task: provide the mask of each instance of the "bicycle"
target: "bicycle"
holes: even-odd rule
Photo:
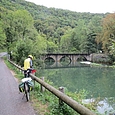
[[[22,98],[23,100],[24,96],[26,96],[26,100],[29,101],[30,95],[30,91],[29,84],[27,84],[33,80],[30,78],[23,78],[22,81],[24,85],[24,94],[23,98]]]
[[[27,76],[21,80],[22,82],[19,86],[19,88],[20,92],[24,92],[24,95],[22,99],[26,96],[26,100],[29,101],[30,97],[30,91],[34,90],[33,89],[33,85],[34,87],[31,77],[28,76],[28,72],[29,72],[28,70],[26,74]],[[37,70],[32,70],[31,72],[33,75],[36,71]]]

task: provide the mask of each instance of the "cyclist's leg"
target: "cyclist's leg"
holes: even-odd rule
[[[28,77],[30,77],[30,74],[32,70],[30,69],[28,69]]]
[[[26,79],[27,75],[27,70],[24,70],[24,76]]]

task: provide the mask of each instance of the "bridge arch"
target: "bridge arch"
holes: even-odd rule
[[[70,59],[70,61],[79,61],[79,59],[82,59],[86,61],[91,61],[91,58],[89,54],[46,54],[43,58],[43,60],[45,60],[49,58],[51,58],[57,62],[60,62],[61,59],[65,57],[69,57],[67,58]]]
[[[55,62],[55,60],[51,57],[47,57],[47,59],[46,57],[44,61],[47,66],[50,66],[54,64]]]
[[[91,57],[93,57],[89,54],[46,54],[46,55],[42,57],[42,61],[43,59],[45,63],[46,64],[46,68],[49,67],[63,67],[67,66],[71,67],[75,66],[79,66],[79,61],[91,61]],[[51,61],[50,65],[48,62],[48,65],[45,61],[46,60],[48,59],[52,59],[53,60],[53,64]],[[68,58],[68,62],[67,59],[65,62],[60,60],[63,60],[64,58]]]

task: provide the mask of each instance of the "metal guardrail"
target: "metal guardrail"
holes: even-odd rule
[[[68,105],[81,115],[97,115],[91,111],[84,106],[80,104],[74,100],[70,97],[61,92],[52,86],[45,82],[39,78],[32,74],[29,75],[33,78],[31,79],[33,79],[44,87],[56,96]],[[13,62],[9,60],[8,61],[19,69],[23,71],[24,70]]]

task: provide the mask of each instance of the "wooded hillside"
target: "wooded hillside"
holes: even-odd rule
[[[38,57],[39,57],[39,54],[48,53],[52,52],[53,53],[64,53],[68,52],[73,53],[84,53],[82,52],[89,53],[96,53],[103,49],[102,48],[102,44],[99,39],[97,43],[96,37],[102,30],[102,19],[106,17],[107,14],[97,14],[86,12],[87,13],[78,12],[74,12],[67,10],[52,8],[48,8],[44,6],[37,5],[23,0],[1,0],[0,3],[0,14],[1,20],[0,25],[0,39],[1,43],[0,47],[3,49],[6,47],[9,53],[10,52],[12,51],[15,58],[19,63],[20,58],[19,60],[20,55],[23,59],[24,58],[30,53]]]

